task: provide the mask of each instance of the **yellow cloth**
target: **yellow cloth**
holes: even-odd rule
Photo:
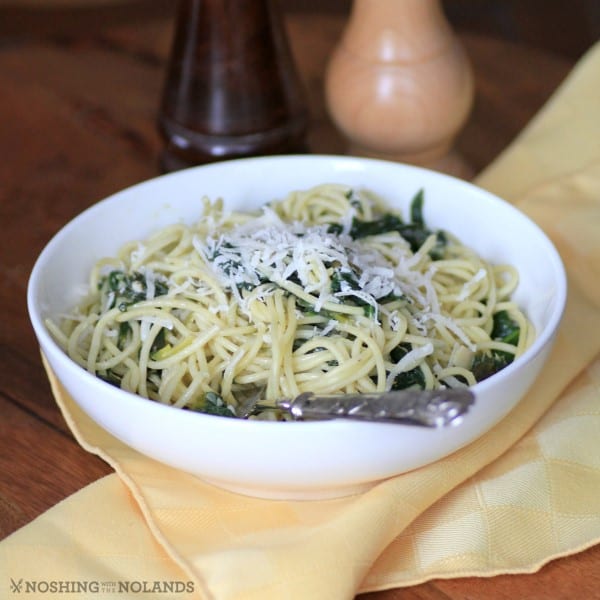
[[[112,464],[116,472],[75,494],[0,543],[0,586],[43,580],[99,581],[102,585],[184,582],[188,588],[167,597],[225,600],[320,599],[352,598],[356,592],[411,585],[432,578],[534,571],[551,559],[581,550],[600,541],[600,453],[597,440],[600,424],[600,124],[597,99],[600,95],[600,45],[591,49],[540,113],[498,160],[478,178],[478,183],[509,199],[535,219],[553,239],[566,262],[570,286],[568,306],[556,347],[535,387],[510,415],[481,439],[442,461],[386,481],[361,495],[329,501],[296,502],[256,500],[216,489],[197,479],[140,456],[94,425],[50,376],[56,399],[79,442]]]

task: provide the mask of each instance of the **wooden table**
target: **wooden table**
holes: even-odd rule
[[[66,33],[54,38],[5,40],[0,46],[0,262],[2,273],[0,280],[0,414],[0,532],[3,538],[67,496],[111,471],[108,466],[76,444],[53,401],[27,314],[25,298],[28,277],[35,258],[52,235],[71,218],[96,201],[124,187],[157,174],[161,143],[154,124],[171,35],[171,21],[163,17],[132,26],[126,23],[80,35]],[[493,160],[543,104],[572,66],[558,57],[493,39],[463,36],[476,73],[477,97],[471,119],[460,137],[457,147],[476,172]],[[365,599],[409,599],[600,598],[600,545],[587,551],[551,563],[535,575],[501,576],[488,579],[470,578],[431,582],[411,588],[364,595]],[[292,44],[307,88],[312,115],[309,144],[314,153],[343,153],[346,145],[328,120],[323,98],[323,67],[343,24],[338,17],[319,15],[295,15],[288,18]]]

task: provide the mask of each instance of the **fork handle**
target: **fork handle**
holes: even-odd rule
[[[292,400],[280,400],[279,406],[290,413],[296,420],[309,419],[327,419],[340,418],[376,422],[381,422],[414,425],[436,428],[456,423],[461,416],[466,413],[474,401],[474,393],[466,388],[446,388],[435,390],[402,390],[370,394],[318,395],[311,392],[302,393]]]

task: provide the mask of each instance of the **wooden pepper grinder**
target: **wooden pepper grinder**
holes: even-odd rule
[[[469,175],[468,168],[452,149],[454,139],[465,123],[473,104],[474,91],[472,71],[464,51],[445,17],[439,0],[354,0],[348,22],[341,39],[331,56],[326,75],[326,101],[332,119],[339,130],[351,141],[350,153],[422,165],[465,177]]]
[[[182,0],[179,6],[159,117],[159,129],[165,141],[162,163],[163,171],[170,171],[217,160],[257,155],[304,152],[308,120],[305,99],[292,57],[279,7],[275,0]]]

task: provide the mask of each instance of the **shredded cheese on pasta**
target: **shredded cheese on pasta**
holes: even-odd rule
[[[93,373],[129,391],[173,406],[202,410],[208,394],[214,394],[233,408],[258,391],[267,402],[309,391],[317,393],[372,392],[412,386],[427,388],[475,384],[479,377],[475,366],[482,357],[500,357],[507,363],[526,349],[534,335],[531,324],[511,299],[519,278],[513,266],[489,264],[449,233],[429,231],[423,224],[419,246],[404,237],[402,227],[389,226],[356,235],[355,223],[370,225],[393,211],[372,194],[334,183],[294,192],[254,213],[225,212],[221,201],[204,200],[202,216],[194,226],[172,225],[143,240],[130,242],[114,257],[100,260],[91,273],[89,297],[58,325],[49,320],[48,327],[71,358]],[[491,336],[501,313],[518,329],[518,340]]]

